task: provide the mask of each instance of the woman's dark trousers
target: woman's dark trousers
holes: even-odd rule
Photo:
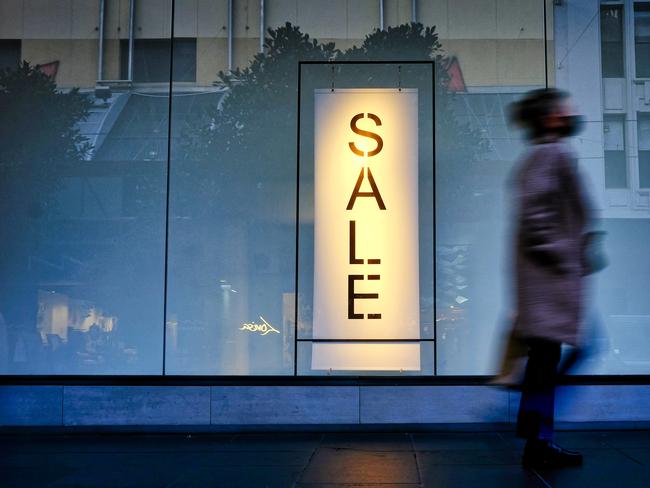
[[[553,437],[555,391],[557,376],[557,370],[561,355],[561,343],[543,339],[531,339],[526,342],[529,346],[528,360],[522,387],[522,393],[518,415],[516,432],[518,437],[533,440],[544,440],[551,441]]]

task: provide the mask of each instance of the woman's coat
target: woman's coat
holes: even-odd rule
[[[577,170],[577,163],[567,144],[561,141],[535,143],[520,167],[516,180],[517,216],[515,266],[517,313],[514,327],[517,335],[523,338],[541,338],[577,345],[580,327],[583,317],[584,287],[584,275],[588,273],[585,262],[584,236],[589,217],[587,200]]]

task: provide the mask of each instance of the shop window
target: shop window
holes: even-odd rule
[[[626,188],[628,185],[627,168],[626,162],[624,116],[604,116],[604,136],[605,178],[606,188]]]
[[[19,64],[21,60],[21,40],[2,39],[0,42],[0,70],[6,68],[12,68]]]
[[[650,114],[639,114],[638,119],[638,148],[639,166],[639,179],[641,188],[650,188]]]
[[[624,78],[623,32],[623,9],[621,5],[602,5],[600,13],[601,33],[601,52],[602,72],[603,78]]]
[[[169,76],[171,45],[169,39],[136,39],[134,43],[133,64],[133,82],[169,82]],[[173,81],[182,82],[196,82],[196,38],[176,38],[174,44]],[[125,39],[121,41],[120,51],[121,79],[128,79],[129,42]]]
[[[635,46],[636,68],[636,77],[650,78],[650,3],[635,3]]]

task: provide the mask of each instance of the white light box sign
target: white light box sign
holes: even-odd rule
[[[387,342],[393,340],[420,338],[418,236],[418,89],[337,89],[333,90],[315,90],[314,261],[313,338],[330,340],[326,342],[313,342],[312,370],[420,370],[420,344],[416,342]]]

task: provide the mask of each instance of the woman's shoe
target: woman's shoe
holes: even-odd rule
[[[523,466],[527,468],[555,468],[581,465],[583,461],[582,453],[575,451],[563,448],[554,443],[546,441],[528,441],[524,450],[522,461]]]

